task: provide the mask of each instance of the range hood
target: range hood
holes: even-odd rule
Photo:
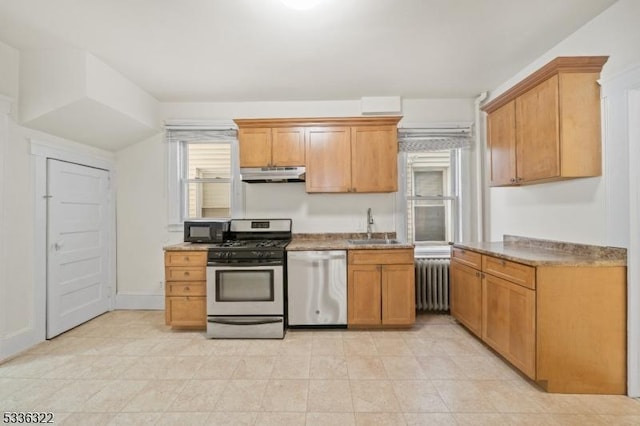
[[[305,167],[264,167],[262,168],[240,168],[241,181],[249,183],[261,183],[284,182],[305,182]]]

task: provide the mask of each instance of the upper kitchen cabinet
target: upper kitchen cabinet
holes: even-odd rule
[[[351,182],[354,192],[392,192],[397,191],[397,158],[398,146],[396,125],[388,125],[386,126],[357,126],[351,128]]]
[[[502,186],[528,184],[583,177],[600,176],[601,172],[600,93],[598,82],[601,70],[608,57],[558,57],[482,108],[487,114],[487,133],[491,186]]]
[[[306,192],[351,192],[351,164],[350,127],[341,127],[315,127],[306,129],[306,149],[309,160],[306,170]]]
[[[300,118],[266,119],[234,119],[239,128],[240,154],[240,167],[306,166],[306,192],[311,193],[344,193],[355,192],[368,193],[397,191],[397,124],[402,116],[386,116],[382,117]]]
[[[304,128],[300,127],[239,127],[240,167],[270,167],[305,166]],[[246,125],[249,120],[236,120],[239,126]],[[260,125],[269,124],[261,121]],[[242,125],[237,121],[244,121]]]
[[[306,190],[310,193],[352,192],[356,193],[397,192],[397,154],[398,150],[397,133],[397,124],[401,117],[366,117],[331,119],[323,125],[307,129],[306,138],[307,165],[306,170]]]
[[[487,122],[487,137],[489,145],[490,177],[490,182],[492,186],[515,184],[516,180],[516,144],[515,121],[515,99],[488,115]]]

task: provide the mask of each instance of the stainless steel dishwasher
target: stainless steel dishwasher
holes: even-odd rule
[[[291,251],[287,253],[288,319],[288,325],[295,326],[347,325],[347,259],[345,250],[332,250],[330,251]]]

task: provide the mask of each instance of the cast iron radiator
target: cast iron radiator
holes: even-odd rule
[[[449,268],[450,260],[446,258],[415,258],[416,310],[427,311],[445,311],[449,310]]]

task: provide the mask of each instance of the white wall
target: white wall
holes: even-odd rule
[[[612,164],[607,164],[607,156],[613,156],[610,150],[615,149],[604,140],[603,176],[598,177],[512,188],[493,188],[489,189],[490,214],[490,240],[500,240],[504,234],[511,234],[592,244],[611,244],[607,229],[607,200],[609,196]],[[609,59],[602,70],[602,79],[607,79],[633,64],[640,62],[640,26],[637,21],[640,14],[640,3],[636,0],[620,0],[495,90],[491,94],[492,99],[552,59],[558,56],[591,55],[608,55]]]
[[[18,100],[19,88],[19,59],[20,61],[19,51],[10,46],[0,42],[0,94],[14,100]]]
[[[87,146],[20,126],[16,120],[19,89],[19,68],[20,54],[17,50],[3,44],[0,47],[0,67],[3,73],[9,69],[8,79],[0,78],[0,92],[10,95],[11,113],[0,118],[4,122],[0,126],[0,196],[3,200],[0,204],[0,360],[27,348],[44,339],[45,330],[38,328],[38,318],[45,314],[40,302],[44,300],[44,290],[43,283],[36,283],[35,273],[34,220],[34,195],[33,160],[30,154],[30,138],[54,144],[67,151],[78,152],[100,157],[107,157],[111,154]]]
[[[40,329],[39,322],[44,314],[44,307],[41,303],[44,299],[44,284],[36,279],[34,232],[34,190],[33,159],[30,153],[30,139],[48,142],[72,152],[80,152],[95,156],[108,158],[110,154],[87,146],[22,127],[9,116],[8,123],[8,141],[5,151],[4,176],[1,182],[4,198],[2,220],[2,243],[5,250],[0,250],[0,279],[0,313],[0,359],[23,350],[44,339],[44,329]]]
[[[181,232],[168,232],[166,189],[166,146],[161,135],[140,142],[118,152],[116,165],[118,180],[117,208],[118,246],[118,306],[141,306],[161,308],[163,301],[156,296],[163,296],[163,245],[181,242],[183,237]],[[303,184],[243,184],[246,209],[244,217],[284,217],[293,219],[294,232],[301,233],[328,232],[365,232],[366,208],[372,207],[375,221],[373,231],[393,232],[395,228],[395,198],[393,194],[306,194]],[[340,116],[360,116],[360,100],[343,101],[215,103],[162,104],[164,119],[229,120],[234,118]],[[435,99],[431,100],[403,100],[403,122],[472,122],[474,116],[473,99]]]

